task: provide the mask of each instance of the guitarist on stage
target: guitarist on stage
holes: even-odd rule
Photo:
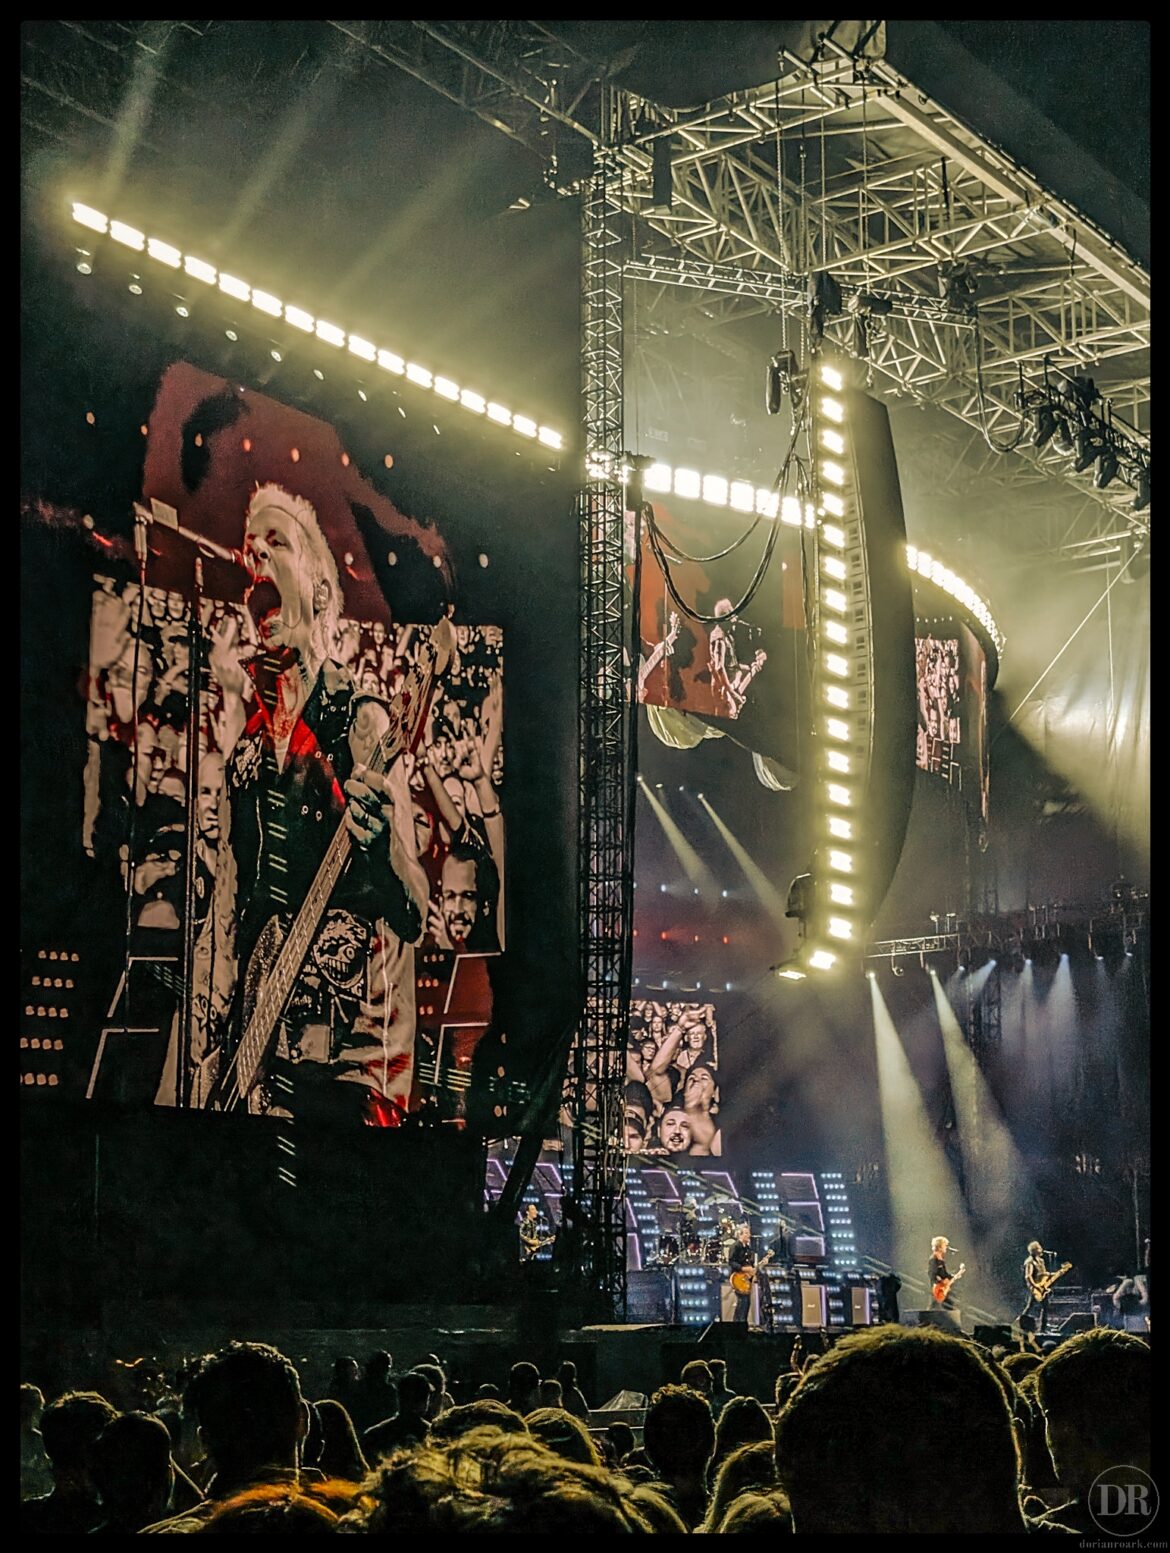
[[[950,1287],[961,1275],[966,1267],[961,1267],[953,1276],[947,1268],[946,1257],[951,1245],[946,1237],[938,1236],[931,1241],[931,1254],[928,1265],[928,1283],[935,1302],[943,1309],[953,1309],[953,1303],[950,1297]]]
[[[731,1285],[731,1278],[738,1273],[750,1272],[753,1282],[758,1259],[752,1249],[750,1225],[742,1222],[738,1228],[735,1242],[728,1256],[728,1272],[730,1292],[734,1302],[729,1318],[736,1323],[748,1324],[751,1301],[751,1284],[747,1293],[741,1293]]]
[[[537,1204],[530,1201],[526,1205],[518,1224],[519,1260],[523,1265],[535,1261],[538,1252],[542,1247],[550,1243],[552,1237],[548,1235],[546,1227],[539,1214]]]
[[[346,667],[329,656],[342,601],[337,569],[311,503],[272,483],[255,490],[247,509],[243,554],[254,576],[246,598],[258,630],[261,653],[247,664],[220,650],[216,667],[233,725],[221,798],[219,863],[215,885],[215,962],[210,986],[195,991],[209,997],[221,1037],[206,1054],[192,1052],[192,1105],[218,1106],[241,1038],[279,950],[280,937],[302,906],[340,824],[347,827],[353,847],[310,950],[319,994],[330,971],[351,987],[358,1012],[343,1031],[318,1008],[285,1013],[265,1046],[260,1080],[232,1101],[279,1114],[342,1110],[374,1125],[395,1125],[406,1113],[414,1059],[414,950],[425,927],[428,887],[419,859],[404,761],[397,755],[382,773],[367,769],[391,723],[384,702],[359,690]]]
[[[1048,1304],[1047,1300],[1048,1272],[1044,1249],[1039,1241],[1035,1240],[1028,1243],[1027,1257],[1023,1265],[1023,1277],[1028,1293],[1028,1300],[1019,1318],[1020,1330],[1044,1334],[1047,1328]]]

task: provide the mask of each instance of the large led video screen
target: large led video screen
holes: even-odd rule
[[[720,1118],[721,1100],[716,1010],[712,1003],[661,1002],[635,998],[631,1003],[624,1106],[624,1139],[627,1152],[638,1155],[689,1157],[719,1157],[725,1148]]]
[[[943,634],[916,635],[915,650],[917,701],[916,765],[962,791],[973,809],[984,823],[988,818],[987,701],[987,660],[985,651],[970,628],[958,621],[951,621]]]
[[[419,624],[393,618],[382,583],[388,567],[444,579],[448,562],[441,535],[401,515],[355,467],[330,424],[179,362],[163,375],[149,425],[142,489],[137,498],[139,552],[94,576],[86,703],[87,761],[77,814],[85,853],[119,882],[125,905],[126,955],[111,971],[110,1003],[87,1087],[90,1097],[378,1126],[396,1126],[414,1112],[461,1124],[473,1053],[493,1014],[489,962],[504,949],[503,631],[447,617]],[[193,648],[203,672],[191,675]]]
[[[638,681],[638,697],[644,703],[735,722],[775,696],[781,665],[775,632],[778,626],[803,627],[798,531],[769,519],[699,507],[693,511],[656,502],[652,509],[660,540],[653,543],[647,518],[642,543],[640,631],[642,647]],[[743,604],[766,552],[771,555],[760,589]],[[754,525],[755,530],[742,545],[734,543]]]

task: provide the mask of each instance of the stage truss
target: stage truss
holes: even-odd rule
[[[1100,490],[1051,444],[1036,450],[1026,436],[1010,456],[997,452],[1019,429],[1018,384],[1039,382],[1048,355],[1067,370],[1091,374],[1112,412],[1147,448],[1150,428],[1150,284],[1148,275],[1106,234],[881,60],[856,60],[829,42],[813,60],[780,51],[779,79],[686,111],[670,109],[609,87],[618,121],[613,199],[634,221],[632,258],[660,288],[701,287],[709,293],[702,313],[691,311],[685,327],[737,355],[734,323],[789,305],[758,282],[825,274],[858,296],[878,290],[901,299],[893,312],[869,320],[868,360],[875,392],[938,407],[960,424],[944,459],[963,466],[963,478],[991,473],[1015,489],[1032,488],[1037,521],[1027,540],[1031,552],[1081,558],[1116,550],[1119,535],[1148,532],[1149,512],[1132,512],[1133,491],[1118,482]],[[334,23],[375,57],[423,81],[542,157],[548,187],[567,193],[579,187],[599,144],[601,71],[537,22],[404,22]],[[657,198],[654,145],[668,141],[672,186],[669,208]]]

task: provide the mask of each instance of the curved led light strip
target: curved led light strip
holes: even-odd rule
[[[552,450],[559,451],[564,447],[563,433],[512,410],[400,356],[284,301],[240,278],[218,270],[215,266],[80,202],[72,202],[73,220],[163,264],[217,289],[328,344],[348,352],[443,398]]]
[[[799,502],[792,496],[782,499],[771,487],[757,487],[746,481],[729,479],[657,462],[643,470],[643,488],[646,494],[668,494],[747,514],[758,513],[794,527],[817,528],[815,508],[807,504],[802,512]],[[985,600],[952,570],[926,552],[906,544],[906,559],[910,570],[927,579],[955,598],[985,630],[1000,656],[1006,642]],[[612,477],[613,458],[595,454],[586,459],[587,474],[596,480]],[[827,491],[822,503],[828,516],[839,517],[842,511],[842,499]],[[618,472],[622,481],[628,481],[634,471],[625,463]],[[830,522],[822,528],[827,537],[837,530]]]

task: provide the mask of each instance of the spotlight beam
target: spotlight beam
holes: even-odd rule
[[[881,1118],[884,1138],[894,1236],[894,1264],[917,1275],[925,1267],[932,1236],[944,1233],[967,1253],[974,1251],[974,1238],[955,1178],[928,1116],[919,1087],[875,976],[870,978]]]
[[[739,865],[761,905],[775,926],[790,932],[790,925],[786,916],[786,903],[774,886],[748,853],[738,839],[704,796],[699,796],[698,801],[710,817],[717,830]]]
[[[692,885],[697,887],[708,897],[718,893],[717,882],[695,849],[686,838],[681,830],[651,786],[639,777],[641,790],[659,822]]]
[[[1005,1245],[1035,1231],[1022,1228],[1035,1211],[1031,1186],[1031,1172],[1015,1144],[992,1091],[965,1036],[958,1017],[938,976],[932,976],[934,997],[955,1108],[959,1146],[962,1153],[968,1198],[974,1213],[991,1230],[983,1248],[989,1253],[995,1251],[997,1238]],[[998,1291],[1001,1299],[1010,1299],[1016,1291],[1015,1284]]]

